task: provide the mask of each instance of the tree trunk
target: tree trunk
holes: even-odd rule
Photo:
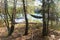
[[[47,6],[48,10],[47,8],[47,15],[48,13],[47,18],[47,36],[49,32],[49,27],[48,29],[49,25],[49,15],[50,11],[49,13],[50,5],[49,0],[47,0],[48,4],[47,2],[48,8]]]
[[[8,9],[7,4],[7,0],[4,0],[4,5],[5,3],[4,7],[5,6],[4,12],[5,10],[4,14],[5,16],[4,19],[5,17],[5,22],[8,30],[9,32],[9,27],[8,16]]]
[[[43,27],[42,34],[43,38],[45,36],[47,36],[47,28],[46,21],[45,10],[45,0],[43,0],[43,6],[42,4],[43,14]]]
[[[25,35],[29,34],[28,33],[28,20],[26,11],[25,2],[26,1],[22,0],[23,2],[23,8],[25,16],[26,26],[25,31]]]
[[[15,24],[15,20],[16,8],[16,4],[17,0],[14,0],[14,6],[12,15],[11,20],[11,26],[10,31],[8,35],[9,36],[13,33]]]

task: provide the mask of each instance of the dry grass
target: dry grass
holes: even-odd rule
[[[25,36],[23,36],[25,31],[25,24],[16,24],[15,27],[13,34],[9,37],[4,37],[7,36],[8,32],[6,26],[2,26],[3,23],[0,22],[1,26],[0,24],[0,39],[3,40],[43,40],[41,36],[42,34],[42,24],[38,23],[40,24],[29,24],[29,33],[28,31],[29,34]],[[50,32],[49,35],[49,39],[51,39],[51,35],[55,35],[56,38],[53,40],[57,40],[58,38],[59,36],[60,38],[60,33],[53,31],[54,32]]]
[[[2,27],[1,25],[0,32],[0,39],[3,40],[23,40],[21,39],[26,40],[26,39],[30,40],[31,39],[32,40],[31,36],[32,38],[32,35],[36,35],[35,34],[33,34],[37,32],[33,32],[38,28],[36,27],[40,28],[40,24],[29,24],[29,32],[27,33],[30,33],[26,36],[23,36],[25,31],[25,24],[16,24],[15,27],[13,34],[9,37],[6,38],[5,36],[7,36],[8,32],[7,28],[5,27],[7,26]],[[29,38],[26,38],[27,37]],[[34,38],[35,38],[35,37],[34,36]]]

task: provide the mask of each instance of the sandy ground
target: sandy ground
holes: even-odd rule
[[[33,27],[30,27],[30,26],[32,26],[32,25],[29,26],[29,34],[25,36],[23,36],[25,31],[25,25],[24,24],[22,24],[18,26],[18,24],[16,25],[13,34],[11,36],[8,37],[6,37],[8,35],[8,31],[6,27],[0,27],[0,40],[42,40],[41,34],[42,35],[42,31],[41,31],[42,29],[40,28],[40,29],[37,29],[36,27],[33,26]],[[51,32],[49,33],[49,36],[48,36],[49,40],[60,40],[60,31],[56,31],[56,30],[52,31],[54,29],[50,30]],[[18,27],[17,26],[18,26]]]

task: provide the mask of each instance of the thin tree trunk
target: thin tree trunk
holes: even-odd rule
[[[43,27],[42,34],[43,38],[45,36],[47,36],[47,32],[46,21],[45,10],[45,0],[42,1],[43,3],[42,7],[43,11]]]
[[[15,24],[15,20],[16,8],[16,4],[17,0],[14,0],[14,4],[12,16],[11,20],[11,24],[10,33],[7,35],[9,36],[13,33]]]
[[[23,8],[25,16],[26,26],[25,31],[25,35],[29,34],[28,33],[28,20],[26,11],[25,2],[26,1],[22,0],[23,4]]]
[[[49,31],[48,26],[49,28],[49,11],[50,5],[49,0],[47,0],[48,4],[47,2],[48,7],[46,8],[48,8],[47,11],[48,16],[47,19],[47,35]]]
[[[9,32],[9,27],[8,16],[8,9],[7,4],[7,0],[4,0],[4,5],[5,3],[4,7],[5,6],[4,12],[5,10],[4,15],[5,13],[5,22],[8,30]]]

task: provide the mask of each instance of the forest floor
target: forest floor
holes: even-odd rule
[[[13,34],[11,35],[12,36],[6,37],[8,33],[7,28],[6,27],[0,27],[0,40],[44,40],[42,39],[42,31],[41,30],[42,30],[42,27],[39,28],[38,27],[36,27],[36,24],[33,25],[33,24],[29,25],[29,32],[28,33],[30,33],[28,35],[24,35],[24,32],[25,32],[25,24],[18,24],[15,27]],[[60,31],[56,31],[56,30],[50,29],[50,31],[49,31],[49,36],[48,37],[49,39],[46,40],[60,40]],[[39,26],[41,26],[40,24]],[[38,26],[38,25],[37,25]],[[18,27],[17,26],[18,26]],[[24,35],[24,36],[23,36]]]

